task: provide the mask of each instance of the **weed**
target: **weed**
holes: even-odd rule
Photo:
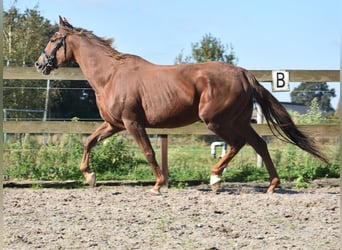
[[[42,189],[42,185],[38,183],[39,184],[32,184],[31,187],[32,189],[37,190]]]
[[[21,179],[26,180],[80,180],[84,178],[79,170],[79,166],[83,150],[83,135],[63,135],[56,141],[48,139],[46,145],[41,145],[34,136],[25,135],[14,141],[9,141],[4,146],[4,174],[7,180]],[[122,135],[117,135],[105,141],[93,150],[90,157],[90,168],[96,172],[98,180],[154,180],[155,178],[150,167],[141,151],[129,137]],[[272,141],[269,145],[270,152],[278,171],[280,178],[295,182],[298,187],[306,187],[310,181],[319,178],[338,178],[340,174],[339,157],[339,149],[335,142],[324,144],[324,151],[331,160],[331,164],[324,164],[292,145]],[[184,137],[169,138],[174,143],[169,145],[168,159],[170,184],[174,180],[179,181],[175,188],[184,188],[183,180],[197,180],[205,182],[209,180],[212,166],[217,162],[211,158],[209,145],[195,140],[191,136],[187,144]],[[256,154],[250,146],[246,146],[233,160],[223,175],[223,180],[243,182],[252,181],[268,181],[269,177],[265,167],[255,167]],[[157,160],[160,156],[160,148],[155,144]],[[178,139],[183,141],[181,145],[177,144]]]

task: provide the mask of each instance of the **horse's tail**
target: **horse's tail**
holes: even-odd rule
[[[261,108],[268,125],[274,135],[283,140],[287,142],[295,145],[326,163],[328,163],[327,159],[318,149],[313,140],[303,133],[298,128],[294,123],[291,117],[287,111],[275,97],[257,81],[255,77],[251,74],[247,72],[247,77],[254,91],[254,97]]]

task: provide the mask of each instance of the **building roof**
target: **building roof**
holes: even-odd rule
[[[281,102],[281,103],[287,110],[291,110],[299,113],[300,114],[306,114],[310,108],[311,107],[305,106],[307,105],[293,103],[289,102]]]

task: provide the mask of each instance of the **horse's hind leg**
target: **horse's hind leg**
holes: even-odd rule
[[[275,188],[280,184],[280,180],[269,153],[268,148],[266,143],[255,131],[249,124],[245,126],[244,126],[239,130],[241,135],[244,135],[245,139],[262,158],[268,171],[270,178],[270,184],[267,191],[269,193],[273,193]]]
[[[80,169],[85,178],[87,184],[88,184],[93,187],[94,185],[95,187],[96,177],[94,172],[90,172],[89,163],[89,155],[92,148],[100,141],[106,138],[107,138],[117,132],[121,131],[122,129],[117,128],[112,126],[112,125],[107,122],[103,122],[100,127],[96,129],[96,131],[89,136],[86,141],[84,145],[84,150],[81,164]]]
[[[221,128],[223,129],[216,128],[216,126],[213,126],[209,124],[208,127],[211,130],[219,136],[229,144],[229,151],[217,162],[213,168],[211,173],[210,184],[212,186],[212,190],[216,192],[220,185],[221,179],[222,174],[224,169],[226,168],[228,164],[245,144],[245,139],[237,134],[238,133],[232,133],[233,130],[226,127]]]

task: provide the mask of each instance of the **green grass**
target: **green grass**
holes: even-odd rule
[[[4,169],[5,179],[16,180],[82,180],[83,177],[79,170],[79,166],[82,156],[84,138],[78,135],[65,135],[55,139],[51,138],[46,145],[41,145],[35,136],[25,136],[19,139],[13,139],[5,144],[4,159]],[[129,136],[119,135],[112,138],[96,147],[91,154],[90,163],[91,168],[96,172],[98,180],[155,180],[151,169],[140,150]],[[317,178],[330,177],[339,177],[340,170],[338,149],[336,141],[324,141],[324,152],[331,160],[330,164],[325,165],[293,145],[285,144],[273,139],[269,144],[270,153],[281,179],[295,182],[299,186]],[[213,167],[218,159],[212,159],[209,145],[195,136],[169,136],[169,142],[168,155],[169,179],[178,181],[187,180],[197,180],[208,182]],[[268,181],[269,177],[265,167],[256,167],[256,154],[250,146],[245,146],[232,161],[223,175],[224,181],[237,181],[241,182],[254,181]],[[157,161],[160,159],[159,139],[152,138],[151,142],[156,152]]]

